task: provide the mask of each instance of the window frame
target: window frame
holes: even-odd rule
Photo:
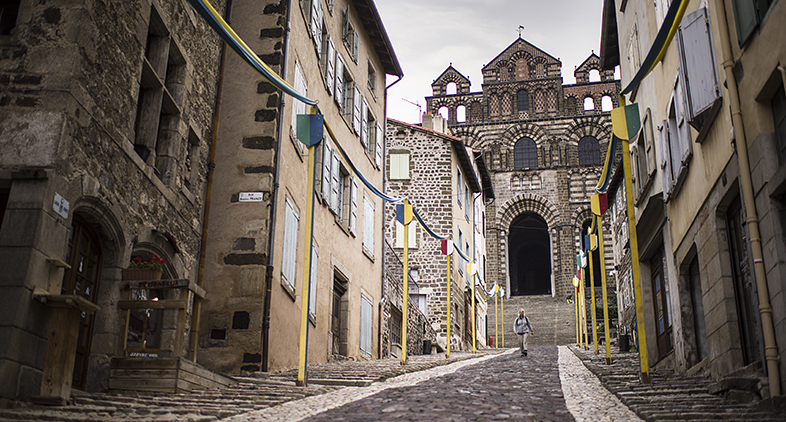
[[[536,141],[528,136],[524,136],[519,138],[514,145],[514,170],[519,170],[534,169],[538,168],[538,150]]]
[[[410,152],[392,152],[389,154],[390,158],[389,180],[410,180],[409,164],[410,164]]]

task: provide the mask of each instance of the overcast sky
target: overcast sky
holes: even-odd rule
[[[480,92],[482,83],[481,68],[517,39],[519,25],[524,26],[521,37],[562,61],[563,83],[574,83],[573,69],[587,58],[593,50],[598,54],[600,42],[602,0],[375,0],[378,9],[403,71],[405,77],[388,91],[388,117],[410,123],[420,123],[417,107],[403,100],[419,103],[425,112],[425,97],[431,95],[431,83],[452,63],[454,68],[470,79],[472,92]],[[388,85],[397,78],[388,77]]]

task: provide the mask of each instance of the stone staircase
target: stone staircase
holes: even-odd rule
[[[524,308],[536,335],[528,337],[528,345],[562,345],[575,344],[575,316],[573,304],[568,304],[565,300],[547,295],[540,295],[536,296],[514,296],[504,301],[504,327],[499,327],[504,335],[504,347],[518,347],[518,337],[512,331],[512,325],[518,315],[518,310]],[[488,301],[488,331],[489,336],[494,336],[494,303],[493,298]],[[500,317],[500,325],[503,319]]]

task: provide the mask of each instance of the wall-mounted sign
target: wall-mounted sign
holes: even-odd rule
[[[70,207],[70,203],[62,197],[59,193],[55,193],[54,201],[53,206],[54,211],[67,220],[69,213]]]
[[[264,192],[240,192],[239,197],[239,202],[262,202],[264,198]]]

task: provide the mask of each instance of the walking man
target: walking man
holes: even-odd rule
[[[527,316],[526,317],[524,309],[519,309],[519,315],[514,322],[513,330],[520,338],[520,348],[521,356],[527,356],[527,340],[529,335],[534,335],[534,331]]]

